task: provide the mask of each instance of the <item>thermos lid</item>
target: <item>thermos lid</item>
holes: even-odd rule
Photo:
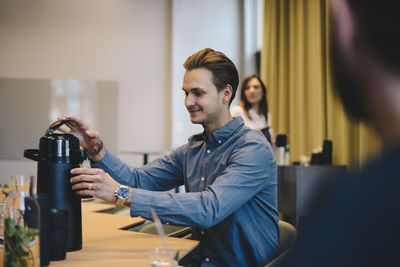
[[[81,162],[83,161],[78,138],[70,134],[64,134],[54,133],[60,126],[69,121],[70,120],[64,119],[56,122],[51,125],[47,131],[46,129],[45,135],[40,138],[39,150],[40,158],[46,160],[57,160],[77,162]]]
[[[80,156],[79,140],[75,136],[68,134],[52,134],[41,137],[39,147],[40,154],[41,158],[49,159],[66,158],[75,157],[74,153],[78,153]]]

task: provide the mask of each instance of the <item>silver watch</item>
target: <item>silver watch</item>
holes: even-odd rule
[[[130,192],[129,187],[125,186],[126,185],[121,185],[115,190],[114,195],[116,198],[116,204],[121,206],[124,205],[125,201],[129,198],[130,194]]]

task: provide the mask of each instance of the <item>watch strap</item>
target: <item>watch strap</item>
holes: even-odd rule
[[[86,150],[87,154],[89,159],[94,156],[100,153],[103,148],[103,141],[100,139],[98,144],[92,148]]]
[[[117,196],[117,200],[116,204],[120,206],[123,206],[126,200],[127,199],[118,198]]]

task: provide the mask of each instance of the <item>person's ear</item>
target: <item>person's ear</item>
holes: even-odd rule
[[[222,97],[223,103],[228,103],[228,105],[232,96],[233,92],[232,86],[229,84],[228,84],[222,89],[221,94],[222,92]]]

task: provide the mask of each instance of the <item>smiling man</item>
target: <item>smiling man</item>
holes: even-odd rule
[[[226,72],[225,70],[219,71],[212,66],[206,67],[208,65],[218,65],[212,61],[207,64],[205,59],[204,62],[197,62],[198,58],[197,54],[187,59],[184,65],[187,71],[185,74],[182,88],[186,96],[185,101],[185,105],[190,115],[191,121],[193,123],[202,125],[207,136],[210,136],[212,132],[221,127],[233,119],[229,111],[229,106],[234,97],[236,90],[231,87],[233,86],[237,87],[238,81],[237,71],[232,62],[228,62],[227,71],[230,67],[231,77],[226,81],[217,76],[224,75],[219,72]],[[207,50],[203,52],[209,52],[212,50]]]
[[[212,72],[204,68],[198,68],[186,72],[183,83],[183,89],[186,96],[185,101],[185,105],[190,115],[191,122],[197,124],[202,124],[204,128],[206,135],[210,136],[213,131],[221,127],[231,120],[232,120],[230,113],[225,111],[224,106],[218,103],[229,102],[232,96],[232,88],[229,84],[219,92],[213,82],[213,76]]]
[[[271,147],[261,132],[247,128],[240,117],[232,118],[228,108],[235,95],[238,83],[238,75],[236,67],[223,53],[208,49],[203,49],[188,58],[184,65],[186,70],[182,88],[185,94],[185,104],[192,122],[203,126],[204,132],[190,137],[188,143],[171,152],[168,156],[156,160],[141,168],[131,168],[127,166],[106,150],[99,138],[99,133],[90,129],[89,125],[80,119],[72,116],[65,116],[71,120],[63,131],[74,134],[80,139],[81,145],[89,151],[92,168],[82,168],[71,170],[76,176],[72,178],[73,188],[78,194],[95,196],[104,200],[129,206],[131,216],[140,216],[151,219],[151,207],[155,210],[163,222],[193,227],[193,239],[200,240],[199,248],[192,257],[192,266],[263,266],[274,256],[278,246],[278,225],[276,163]],[[184,184],[187,193],[176,193],[164,192]],[[129,192],[127,197],[122,197],[124,192]]]

